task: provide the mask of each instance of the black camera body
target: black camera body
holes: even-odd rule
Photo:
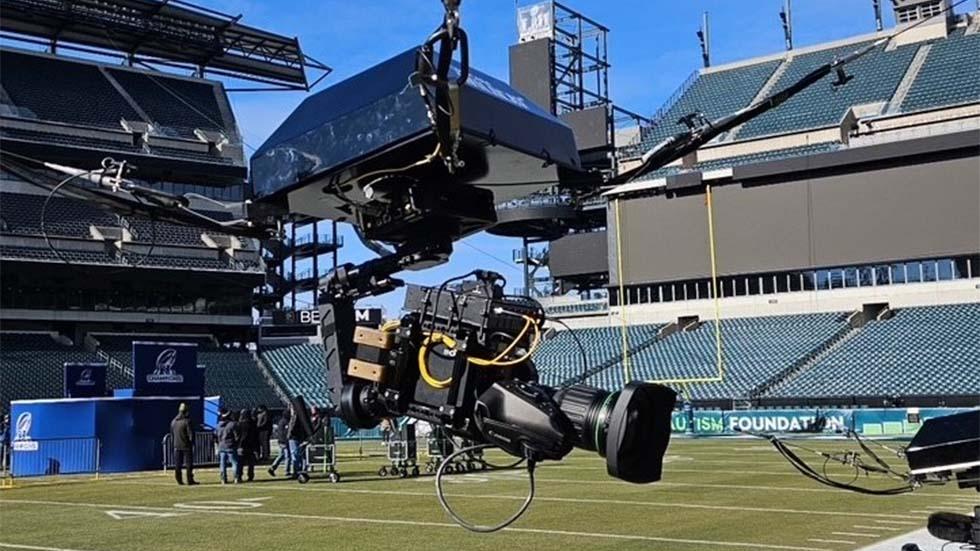
[[[493,358],[510,345],[513,352],[526,354],[533,342],[531,331],[520,331],[527,321],[518,316],[526,316],[538,325],[544,323],[543,310],[526,299],[504,297],[502,288],[488,278],[452,289],[409,286],[406,291],[405,314],[396,326],[386,329],[356,328],[353,338],[355,349],[346,373],[352,385],[360,388],[361,398],[355,411],[369,414],[355,421],[356,426],[375,425],[382,417],[407,415],[443,427],[456,436],[473,440],[482,440],[480,430],[474,422],[473,414],[479,397],[496,383],[517,379],[527,382],[537,382],[537,374],[530,359],[507,366],[477,365],[471,358]]]
[[[582,385],[559,389],[540,384],[531,356],[542,339],[542,328],[546,321],[543,308],[533,299],[505,295],[496,273],[475,270],[476,279],[451,288],[408,286],[404,307],[405,315],[398,321],[378,328],[358,327],[354,329],[349,350],[327,350],[328,372],[336,414],[353,428],[373,428],[385,417],[407,416],[423,420],[455,436],[478,443],[492,444],[515,456],[534,461],[561,459],[576,447],[596,452],[607,459],[608,473],[631,482],[644,483],[659,480],[670,433],[670,418],[677,394],[664,386],[634,382],[614,393]],[[329,306],[321,317],[325,332],[341,327],[331,314],[339,311]]]

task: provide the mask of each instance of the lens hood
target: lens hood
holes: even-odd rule
[[[659,481],[662,475],[663,457],[668,447],[671,431],[671,416],[677,396],[676,392],[667,387],[651,383],[633,382],[626,385],[617,400],[610,415],[608,430],[605,443],[607,471],[611,476],[633,483],[649,483]]]

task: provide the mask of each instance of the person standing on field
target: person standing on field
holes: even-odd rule
[[[280,464],[285,464],[286,476],[287,478],[291,477],[292,471],[292,460],[288,440],[288,429],[290,421],[290,416],[291,408],[285,410],[280,418],[275,431],[279,447],[279,454],[268,469],[269,476],[276,476],[276,470]]]
[[[186,467],[186,478],[188,486],[198,484],[194,479],[193,470],[194,432],[186,403],[180,403],[177,415],[172,421],[170,426],[175,460],[175,478],[178,485],[184,485],[182,470]]]
[[[254,478],[254,469],[256,461],[256,455],[258,448],[258,435],[254,421],[251,416],[251,411],[243,408],[240,412],[237,428],[238,432],[239,458],[239,465],[238,478],[251,482]]]
[[[239,472],[237,451],[238,447],[238,431],[237,424],[232,413],[226,410],[222,409],[216,432],[216,437],[218,445],[220,479],[222,484],[228,484],[227,471],[227,467],[230,466],[236,483],[241,483]]]

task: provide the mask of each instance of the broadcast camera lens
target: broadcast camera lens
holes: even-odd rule
[[[574,427],[576,447],[596,452],[606,458],[607,472],[612,476],[634,483],[650,483],[661,479],[663,458],[669,442],[671,415],[677,394],[672,390],[657,384],[633,382],[614,393],[584,385],[576,385],[559,391],[554,397],[561,410],[569,419]]]

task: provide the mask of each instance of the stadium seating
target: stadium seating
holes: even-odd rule
[[[880,321],[871,321],[812,367],[771,391],[770,396],[783,397],[940,395],[959,395],[980,394],[980,303],[900,309],[893,318]]]
[[[687,129],[684,125],[677,123],[680,118],[694,112],[701,111],[708,119],[715,119],[747,106],[782,62],[780,59],[728,70],[699,75],[686,91],[673,104],[669,106],[652,128],[644,130],[641,144],[637,149],[641,151],[655,145],[667,137]]]
[[[97,66],[68,60],[7,50],[0,52],[0,63],[3,67],[2,85],[14,114],[19,117],[122,130],[121,120],[140,121],[144,119],[111,82],[115,81],[155,125],[155,133],[194,139],[194,129],[220,131],[234,136],[234,128],[228,128],[219,103],[219,94],[212,83],[204,81],[198,82],[163,75],[112,68],[103,70]],[[199,158],[212,162],[227,162],[219,157],[202,153]],[[195,154],[180,150],[170,150],[174,156],[189,157]],[[78,102],[79,97],[99,99],[91,102]]]
[[[534,357],[541,381],[550,385],[559,385],[581,375],[585,369],[594,370],[621,357],[623,348],[621,329],[617,327],[595,327],[560,331],[540,345]],[[636,325],[628,327],[629,344],[631,348],[638,346],[656,337],[660,325]],[[583,366],[583,350],[587,360]]]
[[[261,358],[289,396],[302,395],[308,404],[318,407],[325,407],[329,404],[326,382],[325,364],[323,346],[314,344],[299,344],[265,349],[261,353]]]
[[[637,179],[641,181],[662,178],[683,172],[694,171],[704,172],[724,168],[732,168],[744,165],[824,153],[839,149],[840,145],[833,142],[829,142],[776,150],[710,160],[695,164],[689,169],[682,169],[676,166],[667,167],[647,174]]]
[[[13,139],[36,142],[46,144],[54,144],[68,146],[75,148],[84,148],[105,151],[109,150],[136,153],[145,153],[144,147],[129,143],[86,136],[78,136],[9,127],[0,127],[0,138],[7,139]]]
[[[279,399],[262,374],[251,353],[246,350],[217,347],[209,336],[157,336],[95,335],[100,349],[128,368],[132,367],[132,341],[160,341],[189,342],[198,344],[198,364],[205,366],[205,394],[210,395],[220,395],[224,406],[237,409],[262,405],[278,407]]]
[[[153,266],[182,269],[224,271],[246,271],[259,272],[263,270],[257,261],[240,261],[231,262],[220,257],[217,250],[212,257],[184,257],[155,254],[147,256],[141,252],[124,252],[112,257],[107,252],[95,251],[84,251],[61,249],[57,253],[47,248],[37,248],[0,245],[0,256],[13,259],[36,260],[90,264],[105,264],[149,267]]]
[[[101,361],[97,355],[81,348],[60,343],[54,340],[49,334],[35,333],[6,333],[0,333],[0,408],[8,409],[10,400],[53,398],[64,397],[64,373],[63,364],[67,362],[97,362]],[[107,387],[110,389],[131,387],[131,380],[118,370],[110,368],[107,373]]]
[[[980,97],[980,64],[976,61],[980,53],[980,33],[965,35],[963,30],[956,30],[946,39],[935,42],[931,47],[925,63],[919,72],[901,106],[902,111],[911,112],[967,102],[976,102]]]
[[[105,252],[99,251],[59,250],[58,254],[47,248],[40,248],[13,246],[4,245],[0,244],[0,257],[12,259],[35,260],[89,264],[120,264],[120,260],[108,256]]]
[[[98,67],[64,60],[3,50],[0,54],[0,63],[3,67],[0,77],[0,82],[22,117],[99,127],[121,129],[120,120],[140,120],[140,117],[105,77]],[[79,97],[100,99],[96,102],[79,102]]]
[[[244,350],[222,349],[198,350],[198,363],[205,366],[205,391],[207,395],[220,395],[224,406],[236,409],[265,405],[269,407],[280,407],[280,400],[261,373],[250,352]]]
[[[50,236],[90,238],[89,226],[115,227],[128,226],[135,242],[203,247],[202,234],[223,235],[218,232],[192,227],[135,217],[122,218],[80,200],[56,196],[49,199],[45,217],[45,229]],[[12,234],[36,236],[41,232],[41,209],[47,199],[46,195],[11,193],[0,193],[0,205],[6,225],[3,231]],[[205,215],[220,220],[228,216],[222,213],[202,211]],[[250,240],[242,238],[243,249],[250,249]]]
[[[170,130],[183,137],[193,137],[194,129],[223,130],[223,119],[212,85],[202,82],[198,83],[179,79],[118,69],[108,69],[109,74],[133,97],[148,116],[163,129]]]
[[[90,225],[107,226],[118,226],[118,217],[83,202],[61,197],[52,197],[45,212],[44,225],[48,235],[88,238]],[[0,204],[7,226],[5,232],[16,234],[35,236],[39,234],[41,229],[41,211],[47,197],[46,195],[3,193],[0,197]]]
[[[724,382],[688,383],[691,399],[707,399],[744,397],[753,389],[823,344],[845,325],[845,318],[839,314],[821,314],[733,319],[723,320],[721,329],[723,346]],[[717,376],[714,322],[705,322],[695,329],[677,332],[646,346],[631,343],[631,349],[637,349],[630,358],[632,377],[638,380],[666,380],[711,378]],[[591,377],[586,383],[612,390],[624,385],[624,367],[621,361]]]
[[[747,123],[734,137],[739,140],[832,126],[840,122],[847,109],[853,106],[891,100],[921,44],[908,44],[893,49],[879,48],[849,66],[846,73],[855,77],[843,86],[832,86],[837,75],[829,75],[779,108]],[[627,149],[637,154],[685,127],[675,122],[683,115],[701,110],[710,120],[731,112],[748,104],[783,61],[778,60],[699,75],[678,100],[667,108],[659,122],[651,129],[644,131],[640,145]],[[980,42],[980,34],[967,35],[959,28],[947,38],[933,42],[925,63],[913,83],[901,107],[903,113],[973,101],[980,97],[980,64],[975,63]],[[802,54],[789,59],[772,91],[784,88],[823,64],[854,51],[869,43],[860,43]]]
[[[737,134],[739,140],[837,125],[851,106],[879,102],[886,102],[892,97],[906,72],[919,46],[914,44],[899,47],[891,51],[885,51],[883,46],[848,66],[847,73],[854,78],[843,86],[833,86],[837,75],[831,74],[791,99],[782,106],[745,124]],[[808,53],[794,57],[775,86],[774,91],[787,87],[818,67],[836,58],[841,57],[867,45],[862,43]]]

